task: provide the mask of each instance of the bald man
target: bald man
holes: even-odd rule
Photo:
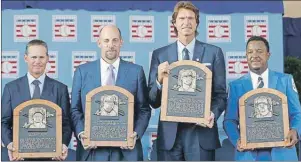
[[[95,61],[78,66],[74,74],[72,90],[71,113],[71,118],[73,125],[74,131],[78,139],[77,160],[98,161],[142,161],[143,159],[142,145],[140,140],[148,125],[151,114],[151,110],[148,101],[148,95],[146,81],[144,71],[142,67],[138,65],[120,59],[120,49],[123,43],[120,30],[116,26],[110,25],[111,26],[106,26],[100,30],[100,35],[97,44],[101,51],[101,58]],[[131,135],[135,142],[135,147],[99,147],[91,145],[83,147],[82,143],[87,139],[84,133],[84,118],[86,98],[87,93],[96,88],[104,85],[113,85],[121,87],[127,90],[134,95],[135,102],[134,107],[134,134]]]

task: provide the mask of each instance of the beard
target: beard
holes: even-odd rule
[[[108,60],[113,60],[117,58],[117,51],[115,50],[109,50],[111,51],[106,51],[105,56]]]

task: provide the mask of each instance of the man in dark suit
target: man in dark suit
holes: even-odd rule
[[[143,68],[140,66],[123,60],[119,58],[120,49],[123,43],[120,30],[115,26],[112,25],[106,26],[100,31],[100,36],[97,43],[101,50],[101,58],[95,61],[81,65],[76,69],[73,80],[71,110],[71,116],[76,137],[79,139],[77,150],[77,160],[100,161],[115,161],[119,160],[132,161],[139,161],[143,160],[143,154],[142,150],[141,139],[148,125],[151,113],[148,101],[146,80]],[[134,95],[134,132],[131,136],[135,142],[135,147],[98,147],[94,145],[84,146],[82,144],[87,138],[84,133],[85,109],[86,97],[87,93],[94,89],[106,85],[114,85],[125,89]]]
[[[212,82],[211,116],[207,119],[209,124],[205,125],[200,123],[196,124],[189,124],[173,122],[167,122],[159,121],[157,142],[158,160],[166,160],[170,161],[177,160],[192,160],[196,161],[201,160],[214,160],[214,150],[220,146],[216,121],[224,110],[226,106],[226,89],[225,66],[223,51],[218,47],[201,42],[195,39],[199,22],[199,11],[191,2],[181,1],[176,4],[172,17],[172,21],[175,27],[175,32],[177,33],[178,39],[176,42],[164,47],[158,49],[153,52],[151,63],[149,78],[149,94],[150,104],[153,108],[157,108],[161,106],[162,88],[162,83],[163,79],[169,72],[169,64],[170,64],[179,60],[191,60],[199,62],[207,66],[211,70],[213,75]]]
[[[40,40],[32,40],[27,44],[25,53],[24,58],[28,66],[28,71],[26,75],[11,82],[5,85],[4,91],[2,97],[1,118],[1,122],[2,130],[1,135],[3,143],[6,145],[9,151],[8,153],[11,160],[22,160],[11,156],[14,150],[14,146],[12,140],[13,132],[12,128],[13,124],[13,110],[20,104],[29,100],[34,99],[42,99],[50,101],[56,104],[62,108],[62,129],[63,135],[62,139],[63,145],[62,156],[57,157],[53,157],[53,160],[63,160],[67,157],[68,151],[68,147],[71,137],[72,133],[69,121],[70,103],[68,91],[67,86],[60,82],[50,78],[45,74],[45,69],[49,58],[48,53],[48,49],[47,45],[44,41]]]

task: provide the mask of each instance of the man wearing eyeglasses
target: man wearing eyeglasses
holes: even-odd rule
[[[120,50],[123,43],[120,30],[116,26],[110,25],[105,27],[100,30],[99,39],[97,43],[98,47],[101,48],[101,58],[95,61],[78,66],[74,74],[72,91],[71,112],[71,117],[75,134],[79,140],[77,150],[77,160],[100,161],[117,161],[121,160],[126,161],[142,161],[143,157],[141,141],[140,140],[148,125],[151,113],[151,110],[148,103],[148,95],[145,76],[143,68],[140,66],[123,60],[119,58]],[[82,144],[87,138],[83,131],[84,131],[84,123],[86,96],[87,93],[94,89],[106,85],[113,85],[121,87],[127,90],[134,95],[135,102],[134,105],[134,132],[131,136],[136,144],[132,147],[98,147],[94,145],[83,146]]]

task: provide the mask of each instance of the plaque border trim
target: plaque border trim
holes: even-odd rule
[[[188,117],[172,116],[168,116],[167,113],[167,109],[168,101],[167,103],[168,95],[168,76],[165,76],[163,80],[162,94],[161,105],[161,109],[160,120],[163,121],[179,122],[186,123],[205,123],[209,124],[207,120],[206,120],[210,115],[211,100],[212,80],[212,73],[210,69],[206,67],[207,66],[196,61],[186,60],[181,60],[170,64],[170,68],[172,69],[178,67],[178,66],[187,65],[193,66],[203,70],[207,75],[206,80],[207,85],[206,86],[206,94],[210,94],[205,96],[205,101],[204,118]]]
[[[262,148],[279,147],[287,146],[289,145],[289,141],[285,139],[285,138],[289,131],[288,107],[287,102],[287,97],[281,92],[277,90],[269,88],[259,88],[261,89],[256,89],[248,92],[242,96],[239,100],[239,120],[241,147],[244,149]],[[282,100],[282,107],[283,119],[284,137],[284,141],[274,142],[265,142],[247,143],[246,130],[245,106],[245,102],[244,101],[248,98],[259,93],[270,93],[280,97]]]
[[[116,86],[110,86],[106,85],[108,86],[101,86],[90,91],[86,96],[85,118],[85,125],[84,132],[87,137],[87,138],[84,142],[84,146],[91,144],[99,146],[114,146],[118,147],[123,146],[131,147],[134,146],[134,142],[130,136],[133,134],[134,130],[133,131],[134,119],[134,96],[127,90],[123,88]],[[90,138],[90,131],[87,129],[91,127],[91,120],[87,120],[90,119],[91,109],[91,98],[96,94],[102,91],[106,91],[109,90],[117,91],[128,97],[128,116],[127,133],[128,131],[127,139],[124,141],[91,141]]]
[[[13,152],[13,157],[24,158],[50,158],[60,156],[62,155],[62,138],[57,138],[58,137],[62,137],[62,109],[56,104],[50,101],[42,99],[32,99],[34,100],[29,100],[25,102],[24,102],[16,107],[13,112],[13,122],[14,120],[13,129],[13,141],[14,147],[16,151]],[[55,152],[40,152],[24,153],[20,153],[18,152],[19,148],[19,117],[17,117],[22,109],[28,106],[34,104],[39,104],[46,105],[52,108],[56,111],[56,149]]]

